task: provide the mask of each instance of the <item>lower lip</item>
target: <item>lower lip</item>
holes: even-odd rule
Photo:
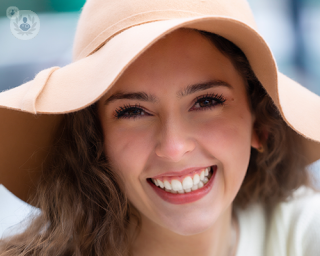
[[[150,181],[148,181],[154,190],[163,200],[173,204],[185,204],[194,202],[200,199],[210,192],[213,186],[215,175],[217,171],[217,167],[215,165],[213,168],[212,166],[213,172],[213,173],[210,179],[202,188],[188,193],[180,194],[179,193],[175,194],[168,192],[158,187],[153,183]]]

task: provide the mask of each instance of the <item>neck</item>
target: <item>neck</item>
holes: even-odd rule
[[[166,228],[160,226],[144,216],[141,216],[141,229],[137,237],[133,246],[133,256],[148,256],[152,254],[153,256],[164,255],[168,256],[179,255],[189,256],[197,255],[208,256],[219,255],[228,256],[235,255],[237,242],[237,221],[232,216],[232,209],[231,207],[225,211],[214,224],[204,231],[200,233],[188,236],[177,234]]]

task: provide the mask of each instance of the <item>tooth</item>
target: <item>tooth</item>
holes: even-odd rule
[[[199,184],[195,185],[191,188],[192,190],[193,191],[198,189],[198,185]]]
[[[195,174],[193,178],[193,184],[196,185],[200,182],[200,176],[197,174]]]
[[[171,190],[170,192],[174,194],[178,193],[176,192],[178,191]]]
[[[164,185],[162,181],[158,179],[157,180],[157,181],[160,187],[163,188],[164,188]]]
[[[205,170],[205,176],[208,176],[209,175],[210,167],[207,167]]]
[[[198,185],[198,188],[202,188],[204,185],[202,181],[200,181]]]
[[[183,194],[184,194],[184,190],[178,190],[178,193]]]
[[[183,190],[187,193],[191,192],[191,191],[190,187],[189,189],[185,189]]]
[[[201,182],[203,180],[205,175],[204,171],[205,170],[201,171],[200,178]]]
[[[172,179],[171,184],[172,189],[176,191],[183,190],[183,188],[181,182],[178,180],[173,180]]]
[[[189,176],[187,176],[187,177],[183,179],[182,185],[183,189],[191,189],[191,188],[193,185],[193,181],[191,177]]]
[[[152,179],[152,180],[155,184],[156,186],[160,186],[159,185],[156,179]]]
[[[169,190],[172,190],[171,184],[166,180],[164,182],[164,187]]]
[[[170,192],[172,191],[166,188],[165,189],[166,192]]]
[[[204,177],[203,183],[206,184],[208,182],[208,178],[206,177]]]

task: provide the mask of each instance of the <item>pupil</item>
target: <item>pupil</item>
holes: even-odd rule
[[[210,104],[210,101],[207,99],[206,99],[201,102],[200,103],[201,107],[202,107],[206,106]]]
[[[140,114],[140,110],[136,109],[132,109],[128,111],[128,114],[131,115],[135,115]]]

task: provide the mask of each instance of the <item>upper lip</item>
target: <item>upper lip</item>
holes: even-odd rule
[[[150,177],[154,179],[166,176],[168,177],[173,176],[183,176],[188,174],[194,171],[204,169],[208,167],[211,167],[211,165],[207,166],[199,167],[192,167],[188,168],[178,171],[173,171],[165,172],[161,174],[160,174],[152,177]]]

